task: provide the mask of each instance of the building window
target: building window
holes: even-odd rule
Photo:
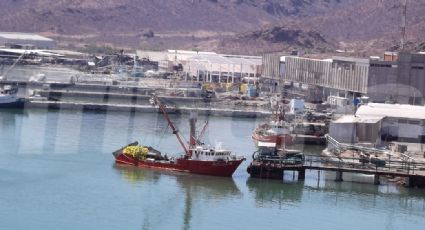
[[[393,66],[390,64],[370,64],[370,67],[385,67],[390,68]]]

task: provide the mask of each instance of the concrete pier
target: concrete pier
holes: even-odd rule
[[[145,113],[157,113],[159,108],[146,105],[130,105],[120,104],[98,103],[69,102],[41,101],[33,101],[26,103],[25,108],[57,109],[66,110],[106,111],[129,112],[129,111]],[[250,111],[231,109],[203,108],[182,107],[177,108],[167,108],[168,113],[174,113],[187,114],[196,109],[199,115],[212,116],[234,117],[251,118],[257,118],[269,116],[269,112],[257,111]]]
[[[303,162],[294,162],[290,160],[275,160],[273,161],[267,158],[263,160],[259,159],[254,159],[252,163],[248,166],[247,171],[251,177],[257,178],[276,179],[282,179],[283,173],[285,171],[298,171],[298,180],[304,180],[305,176],[306,170],[317,170],[318,172],[317,180],[320,181],[320,171],[330,171],[335,172],[335,181],[342,182],[344,173],[349,173],[369,175],[373,175],[374,179],[373,183],[379,186],[381,176],[386,176],[396,178],[405,178],[404,184],[408,187],[425,187],[425,170],[424,163],[411,163],[410,168],[417,168],[414,172],[405,168],[400,168],[403,162],[397,161],[392,161],[385,166],[372,168],[365,168],[364,165],[358,164],[356,168],[352,163],[352,158],[349,164],[345,164],[338,161],[332,161],[327,158],[322,158],[318,159],[317,156],[311,155],[305,155]],[[360,162],[358,158],[356,162]]]

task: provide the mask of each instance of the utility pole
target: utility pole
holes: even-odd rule
[[[401,27],[401,39],[400,50],[403,51],[404,51],[405,47],[406,31],[406,27],[407,9],[407,0],[401,0],[402,2],[402,10]]]

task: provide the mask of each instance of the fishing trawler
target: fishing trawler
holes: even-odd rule
[[[245,158],[234,155],[231,151],[223,149],[219,146],[211,147],[203,144],[200,140],[208,124],[206,123],[199,136],[196,136],[196,123],[197,119],[195,115],[191,113],[190,122],[190,130],[189,145],[186,146],[178,130],[171,120],[166,110],[166,106],[160,101],[158,97],[154,95],[150,100],[151,104],[159,107],[160,112],[164,115],[165,119],[175,135],[185,154],[176,158],[170,158],[152,147],[142,146],[137,142],[132,143],[112,153],[114,154],[116,164],[131,165],[138,167],[151,168],[200,174],[206,175],[228,177],[232,176],[235,171]]]

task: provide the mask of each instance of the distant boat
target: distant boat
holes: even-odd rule
[[[254,130],[252,134],[252,138],[257,145],[260,142],[264,142],[271,143],[275,144],[279,146],[286,145],[292,145],[293,143],[293,136],[292,138],[290,127],[282,120],[280,121],[271,121],[268,123],[264,123],[260,125]]]
[[[6,85],[1,88],[0,89],[0,108],[22,108],[24,105],[24,99],[17,96],[18,92],[18,86]]]
[[[252,138],[257,145],[260,142],[272,143],[278,146],[291,145],[293,144],[293,137],[291,134],[291,128],[289,124],[285,120],[285,113],[282,105],[276,102],[278,100],[273,101],[271,99],[272,108],[272,112],[271,121],[260,124],[252,133]]]

